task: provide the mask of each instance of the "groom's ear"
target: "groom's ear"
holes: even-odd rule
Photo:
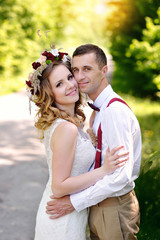
[[[104,67],[103,65],[102,72],[104,76],[107,76],[108,68],[108,66],[106,64]]]

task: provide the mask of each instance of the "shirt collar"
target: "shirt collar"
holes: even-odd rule
[[[113,91],[113,90],[110,84],[99,94],[99,95],[96,99],[93,104],[97,107],[100,108],[102,107],[100,106],[102,106],[104,102],[109,96]]]

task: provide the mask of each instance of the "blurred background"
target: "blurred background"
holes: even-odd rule
[[[139,239],[152,240],[160,240],[160,193],[159,189],[160,183],[160,92],[160,0],[83,0],[79,1],[73,0],[0,0],[0,96],[5,96],[12,93],[18,92],[25,88],[25,81],[28,77],[28,73],[32,70],[31,63],[39,58],[40,52],[45,49],[53,42],[55,43],[57,48],[62,48],[71,55],[77,46],[86,43],[92,43],[101,47],[105,52],[111,62],[112,71],[110,79],[113,89],[119,93],[131,107],[138,119],[141,127],[143,144],[142,157],[142,164],[140,176],[136,181],[136,192],[140,202],[141,214],[141,226],[139,234]],[[41,37],[36,34],[39,28]],[[50,30],[47,35],[47,39],[45,34],[46,30]]]

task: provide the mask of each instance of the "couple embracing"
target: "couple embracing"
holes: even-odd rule
[[[86,44],[78,47],[74,52],[71,60],[67,53],[60,52],[52,46],[51,50],[42,53],[39,60],[33,63],[34,72],[29,77],[27,83],[31,101],[35,102],[38,107],[37,119],[35,125],[41,132],[45,147],[49,172],[49,178],[38,209],[35,232],[35,240],[86,240],[86,226],[88,220],[91,240],[134,240],[139,230],[139,223],[140,219],[139,210],[139,205],[134,190],[135,185],[134,181],[138,176],[140,168],[141,156],[141,136],[139,124],[135,116],[132,111],[119,95],[114,92],[111,86],[107,81],[107,61],[106,56],[102,49],[95,45],[91,44]],[[91,138],[84,132],[82,128],[85,117],[82,108],[82,93],[87,94],[94,104],[90,106],[94,109],[90,121],[91,126],[98,140],[95,148],[92,143]]]

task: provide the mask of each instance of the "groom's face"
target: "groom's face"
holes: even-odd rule
[[[78,83],[79,87],[82,92],[88,94],[92,99],[96,98],[93,96],[97,95],[97,92],[99,88],[101,81],[103,77],[103,70],[99,68],[98,63],[97,65],[95,54],[93,53],[90,53],[82,55],[74,56],[72,60],[72,67],[74,75],[75,78]]]

